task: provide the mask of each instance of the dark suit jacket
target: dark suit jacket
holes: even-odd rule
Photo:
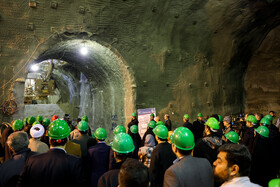
[[[123,162],[118,162],[120,163],[116,163],[112,169],[112,170],[109,171],[103,174],[100,178],[98,182],[98,187],[117,187],[119,184],[118,180],[118,176],[120,171],[121,166]]]
[[[188,155],[178,162],[174,164],[169,168],[166,170],[164,178],[164,187],[214,187],[213,170],[211,166],[207,160],[203,158],[197,158],[193,157],[190,155]]]
[[[168,131],[171,131],[172,126],[171,121],[170,119],[169,119],[165,121],[165,126],[167,127]]]
[[[40,186],[41,187],[48,187],[53,186],[57,187],[66,186],[68,187],[87,186],[87,182],[84,171],[82,167],[82,162],[80,158],[67,154],[64,150],[60,149],[54,148],[45,153],[31,157],[27,161],[19,180],[18,186],[36,187]]]
[[[75,139],[72,140],[72,142],[79,144],[80,144],[81,148],[82,158],[86,158],[87,157],[88,147],[88,143],[89,139],[91,139],[91,137],[90,137],[86,134],[79,134],[79,136]]]
[[[156,186],[158,187],[162,187],[163,186],[164,176],[165,171],[172,165],[174,160],[176,159],[176,155],[173,153],[172,149],[171,144],[170,144],[166,142],[165,143],[161,143],[156,146],[152,153],[151,158],[150,169],[149,169]]]
[[[111,148],[104,143],[98,143],[98,144],[89,148],[88,153],[88,162],[86,162],[90,165],[91,179],[91,185],[92,187],[96,187],[99,179],[104,173],[108,171],[109,165],[109,153]]]

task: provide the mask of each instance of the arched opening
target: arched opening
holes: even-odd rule
[[[136,98],[135,89],[135,82],[129,67],[119,53],[109,45],[95,41],[91,38],[87,37],[79,38],[74,34],[65,33],[52,38],[43,44],[37,51],[34,60],[27,69],[29,70],[33,64],[38,64],[43,70],[40,75],[46,75],[51,66],[51,62],[53,62],[52,70],[47,81],[54,81],[54,86],[53,93],[40,100],[32,101],[38,104],[26,103],[25,108],[25,115],[32,111],[32,106],[39,112],[44,112],[43,116],[49,117],[54,114],[56,110],[51,107],[47,108],[47,104],[55,105],[59,108],[61,113],[69,113],[72,120],[87,114],[89,118],[89,124],[93,130],[99,127],[103,127],[107,129],[109,133],[109,137],[113,137],[111,131],[117,124],[125,125],[130,119],[131,113],[135,111],[135,102]],[[86,53],[80,50],[87,49]]]

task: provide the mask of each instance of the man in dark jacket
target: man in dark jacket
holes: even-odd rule
[[[153,131],[156,137],[156,142],[157,140],[158,144],[153,151],[151,157],[151,161],[149,170],[152,175],[153,180],[155,184],[157,187],[161,187],[163,186],[164,176],[165,171],[172,165],[174,160],[176,159],[176,155],[173,153],[171,145],[167,142],[168,134],[168,130],[166,126],[162,125],[157,125],[159,126],[155,127]]]
[[[12,150],[13,154],[12,158],[3,163],[3,164],[0,168],[0,186],[3,187],[12,187],[17,185],[18,178],[24,167],[25,162],[28,157],[32,155],[35,155],[36,153],[31,151],[28,147],[29,141],[27,133],[19,131],[20,132],[15,132],[11,134],[8,138],[7,143],[10,149]]]
[[[134,125],[137,125],[138,128],[138,125],[139,121],[137,119],[137,114],[136,113],[132,113],[131,117],[131,121],[129,122],[127,126],[128,128],[127,133],[131,135],[133,133],[130,131],[130,127]]]
[[[157,127],[156,126],[156,122],[152,120],[148,123],[148,126],[147,130],[143,136],[141,146],[145,146],[152,147],[156,145],[155,136],[153,132],[153,128]],[[147,145],[148,144],[150,145]]]
[[[222,138],[220,138],[217,134],[218,131],[220,127],[217,119],[213,117],[210,117],[205,124],[205,126],[206,124],[205,131],[206,136],[200,140],[198,142],[195,147],[193,151],[193,156],[195,157],[199,157],[208,159],[209,162],[212,166],[213,162],[217,159],[217,150],[222,144]]]
[[[120,133],[115,136],[113,141],[112,144],[112,149],[114,152],[114,157],[116,161],[116,163],[112,169],[101,176],[98,182],[98,187],[115,187],[119,185],[118,181],[118,177],[122,163],[128,158],[132,156],[132,153],[135,148],[133,144],[133,140],[132,140],[131,136],[125,133]]]
[[[168,131],[171,131],[172,127],[171,120],[170,121],[170,116],[167,114],[164,115],[165,123],[166,128],[167,126]]]
[[[88,154],[87,163],[89,164],[90,170],[90,179],[91,187],[96,187],[99,179],[104,173],[108,171],[109,165],[109,160],[110,146],[106,145],[106,143],[104,142],[107,137],[107,133],[105,129],[103,128],[99,128],[95,131],[94,136],[95,136],[98,143],[94,146],[90,147],[88,150]]]
[[[257,119],[253,115],[249,115],[246,119],[246,127],[244,131],[244,134],[242,144],[246,145],[248,148],[251,154],[253,153],[253,148],[254,136],[254,132],[255,124],[257,123]]]
[[[193,133],[193,128],[191,123],[189,121],[189,115],[187,114],[186,113],[183,117],[183,123],[184,121],[183,127],[185,127],[192,131]]]
[[[195,138],[195,142],[198,142],[196,141],[203,137],[204,127],[205,129],[203,118],[202,120],[203,116],[200,112],[197,116],[197,120],[193,122],[192,128],[193,128],[192,132],[193,132]]]
[[[58,119],[53,121],[49,128],[48,133],[50,140],[51,149],[46,153],[30,157],[27,161],[19,180],[18,186],[34,187],[43,186],[41,187],[60,186],[70,186],[74,187],[81,186],[87,186],[87,182],[86,178],[85,173],[82,167],[82,161],[80,158],[67,154],[65,150],[65,145],[68,139],[67,138],[70,134],[71,131],[67,123],[63,120]]]

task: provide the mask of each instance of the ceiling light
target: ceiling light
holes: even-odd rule
[[[88,54],[88,49],[86,47],[82,47],[80,50],[80,53],[84,56]]]

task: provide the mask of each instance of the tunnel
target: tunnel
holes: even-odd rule
[[[46,66],[50,62],[54,63],[49,78],[55,82],[55,93],[56,97],[52,96],[48,96],[48,102],[28,105],[25,105],[25,116],[42,114],[48,118],[55,114],[56,110],[52,107],[57,106],[62,110],[59,112],[59,118],[64,113],[70,114],[70,119],[74,120],[86,114],[89,118],[89,124],[92,130],[94,130],[99,127],[103,127],[110,133],[116,125],[125,125],[130,119],[131,113],[135,111],[135,101],[136,97],[134,91],[136,87],[135,82],[129,67],[119,53],[109,45],[92,40],[89,38],[77,38],[77,34],[73,34],[72,37],[64,33],[62,33],[42,44],[34,56],[34,61],[27,67],[29,72],[32,65],[36,64],[40,66]],[[87,50],[82,54],[81,50]],[[52,105],[48,105],[47,103],[52,103]]]

